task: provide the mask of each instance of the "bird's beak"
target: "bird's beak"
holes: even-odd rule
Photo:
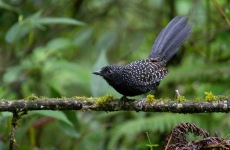
[[[101,75],[101,70],[96,70],[98,71],[95,71],[91,74],[100,75]]]

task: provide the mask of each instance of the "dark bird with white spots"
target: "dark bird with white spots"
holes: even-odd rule
[[[171,20],[167,26],[162,30],[156,39],[152,47],[149,57],[146,59],[136,61],[129,64],[125,66],[117,65],[112,65],[106,66],[97,71],[93,72],[93,74],[99,75],[103,77],[107,82],[110,85],[118,92],[124,96],[133,96],[140,95],[146,93],[150,91],[156,91],[159,85],[161,80],[167,75],[168,71],[166,67],[167,63],[178,50],[179,47],[181,46],[191,33],[192,25],[187,24],[188,17],[181,17],[177,16]]]

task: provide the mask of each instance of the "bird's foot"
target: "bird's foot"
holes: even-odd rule
[[[124,105],[125,105],[126,100],[127,102],[126,96],[122,96],[119,101],[118,105],[121,107]]]
[[[128,99],[126,96],[122,96],[119,101],[118,105],[121,107],[125,105],[126,103],[127,102],[128,102],[132,99]]]

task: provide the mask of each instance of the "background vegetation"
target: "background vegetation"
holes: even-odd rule
[[[93,71],[108,64],[127,64],[133,61],[146,58],[150,51],[155,38],[166,24],[175,16],[189,16],[189,22],[194,24],[192,34],[168,65],[170,73],[161,83],[159,91],[155,93],[156,98],[167,97],[173,98],[175,94],[174,90],[178,89],[182,95],[190,99],[203,97],[205,91],[211,91],[216,95],[229,95],[230,91],[229,85],[230,81],[230,30],[226,21],[216,7],[215,1],[163,0],[93,0],[89,1],[77,0],[54,0],[50,1],[40,0],[33,1],[15,0],[0,0],[0,99],[19,99],[27,97],[33,94],[46,97],[99,96],[110,94],[121,97],[118,93],[108,86],[104,80],[97,76],[90,75]],[[19,145],[18,149],[79,149],[83,150],[94,149],[107,149],[111,150],[122,149],[151,149],[146,145],[150,144],[146,135],[147,131],[152,144],[160,144],[154,149],[161,149],[161,143],[172,128],[181,122],[192,122],[214,134],[215,131],[223,137],[230,134],[230,114],[199,114],[191,115],[187,114],[153,113],[118,112],[108,113],[104,112],[46,111],[34,111],[23,117],[16,133],[16,140]],[[7,113],[0,113],[0,149],[6,149],[8,145],[8,138],[11,116]],[[230,18],[230,1],[217,1],[228,18]]]

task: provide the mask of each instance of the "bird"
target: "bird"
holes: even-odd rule
[[[135,61],[127,65],[110,65],[103,67],[99,70],[93,72],[93,74],[98,75],[104,78],[110,86],[111,86],[118,92],[124,96],[122,97],[131,96],[135,96],[143,94],[151,91],[156,92],[161,80],[168,74],[168,70],[166,67],[167,63],[178,50],[180,46],[184,43],[186,39],[190,36],[193,25],[187,23],[189,17],[185,17],[175,16],[160,33],[155,40],[148,58],[140,60]]]

